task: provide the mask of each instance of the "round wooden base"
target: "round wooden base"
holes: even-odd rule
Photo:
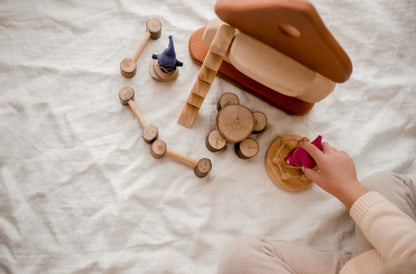
[[[305,188],[311,185],[313,182],[306,177],[301,169],[288,164],[285,159],[292,148],[298,147],[299,141],[310,141],[306,138],[298,135],[285,135],[287,136],[280,137],[273,141],[267,152],[265,162],[267,173],[274,184],[283,189],[289,191],[297,191]]]
[[[142,137],[145,141],[145,142],[149,143],[149,144],[154,142],[158,137],[158,128],[152,125],[148,125],[150,126],[145,127],[142,132]]]
[[[179,71],[180,70],[176,69],[171,72],[166,73],[161,70],[158,61],[154,59],[152,59],[149,65],[149,72],[152,78],[155,80],[162,82],[166,82],[175,80],[178,77]]]
[[[123,76],[127,78],[131,78],[135,76],[137,66],[133,59],[129,58],[124,58],[120,64],[120,71]]]

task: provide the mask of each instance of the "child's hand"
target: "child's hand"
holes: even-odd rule
[[[304,168],[305,176],[316,183],[320,187],[340,200],[349,209],[357,199],[368,191],[361,184],[357,178],[355,166],[353,159],[344,151],[339,151],[325,142],[322,145],[322,152],[315,146],[308,142],[300,144],[300,147],[306,150],[310,154],[317,164],[319,170]]]

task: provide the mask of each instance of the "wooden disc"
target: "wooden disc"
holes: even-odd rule
[[[226,149],[227,143],[223,136],[220,133],[217,129],[213,129],[207,136],[205,142],[207,147],[210,151],[215,152]]]
[[[124,58],[120,64],[120,71],[123,76],[127,78],[131,78],[135,76],[137,66],[135,61],[130,58]]]
[[[129,87],[123,87],[119,92],[119,97],[120,101],[123,105],[127,105],[129,100],[134,100],[134,92],[133,88]]]
[[[209,173],[212,168],[212,162],[207,158],[203,158],[199,160],[197,165],[194,170],[196,176],[200,177],[204,177]]]
[[[157,158],[161,158],[165,155],[167,150],[167,146],[165,142],[159,139],[153,142],[151,148],[151,153],[153,157]]]
[[[285,135],[287,136],[280,137],[274,140],[268,149],[266,156],[265,162],[267,173],[274,184],[283,189],[289,191],[297,191],[305,188],[311,185],[312,181],[305,176],[302,170],[287,163],[286,158],[291,149],[297,147],[300,141],[310,141],[306,138],[298,135]]]
[[[148,20],[146,24],[146,27],[149,32],[151,36],[150,36],[153,40],[157,39],[161,36],[162,26],[162,22],[157,19],[151,18],[153,19]]]
[[[253,133],[257,133],[256,134],[261,132],[266,129],[267,123],[267,119],[266,115],[262,112],[258,111],[254,111],[253,114],[255,122]]]
[[[158,135],[158,128],[152,125],[148,125],[150,126],[145,127],[142,132],[142,138],[148,143],[153,143],[156,139],[157,141]]]
[[[239,104],[239,100],[238,96],[233,93],[226,93],[222,94],[217,103],[217,109],[218,111],[222,109],[225,106],[231,104]]]
[[[258,142],[254,139],[249,137],[250,138],[247,138],[241,142],[235,144],[235,151],[238,157],[242,159],[248,159],[253,157],[257,155],[259,151],[259,146]]]
[[[164,73],[160,68],[160,66],[157,60],[153,59],[152,59],[149,65],[149,72],[152,78],[155,80],[162,82],[166,82],[175,80],[178,77],[179,71],[180,70],[176,69],[170,72]]]
[[[253,131],[254,125],[254,118],[252,113],[247,107],[240,105],[227,105],[219,111],[216,120],[217,127],[220,133],[228,142],[233,143],[237,143],[242,141],[248,137]]]

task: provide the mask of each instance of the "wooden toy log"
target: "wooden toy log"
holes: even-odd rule
[[[206,146],[209,150],[213,152],[217,152],[223,150],[225,150],[227,146],[227,142],[217,129],[213,129],[207,136],[205,142]]]
[[[143,130],[142,133],[142,137],[147,143],[151,143],[155,141],[158,137],[158,128],[152,125],[149,125],[135,103],[134,102],[134,92],[133,88],[129,87],[123,87],[119,92],[119,96],[120,102],[124,105],[129,105],[139,122]]]
[[[231,43],[235,33],[235,29],[233,27],[226,25],[222,25],[218,30],[210,46],[210,48],[205,58],[197,78],[193,86],[179,118],[178,123],[188,128],[192,126],[195,120],[201,106],[216,74]]]
[[[247,138],[241,142],[235,144],[234,148],[236,153],[239,158],[244,159],[248,159],[253,157],[257,155],[259,151],[259,146],[258,142],[254,139],[249,137],[250,138]]]
[[[124,58],[120,64],[120,70],[122,75],[127,78],[132,78],[136,73],[137,66],[137,62],[143,52],[145,47],[150,39],[155,40],[159,38],[161,34],[162,26],[161,22],[157,19],[154,18],[147,21],[146,26],[146,32],[144,36],[140,42],[135,52],[131,58]]]
[[[238,96],[233,93],[226,92],[228,93],[223,93],[220,97],[217,103],[217,110],[219,111],[225,106],[231,104],[239,104],[239,100]]]
[[[262,112],[258,111],[254,111],[253,114],[255,122],[254,126],[253,133],[256,134],[260,133],[266,129],[267,125],[267,119],[266,115]]]
[[[217,127],[222,136],[230,143],[237,143],[242,141],[248,137],[253,131],[254,127],[254,117],[251,111],[247,107],[240,105],[227,105],[219,111],[217,115],[216,120]]]
[[[210,160],[206,158],[203,158],[198,161],[195,160],[186,156],[182,155],[167,148],[167,146],[165,142],[159,139],[152,144],[151,151],[152,156],[156,158],[161,158],[165,156],[165,155],[194,169],[196,176],[200,177],[204,177],[208,174],[212,167],[212,164]]]

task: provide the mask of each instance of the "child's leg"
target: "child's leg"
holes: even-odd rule
[[[280,241],[265,237],[243,237],[233,241],[231,244],[226,247],[222,253],[220,260],[218,273],[223,274],[243,274],[254,273],[258,274],[277,273],[294,273],[299,274],[306,273],[310,274],[317,273],[338,273],[341,268],[350,258],[351,254],[342,252],[321,250],[293,242]]]
[[[402,211],[408,215],[414,220],[416,221],[416,187],[411,180],[397,174],[388,172],[382,172],[371,175],[360,182],[370,191],[376,191],[398,207]],[[366,239],[356,224],[355,240],[353,256],[358,255],[368,250],[373,249],[373,247]]]

